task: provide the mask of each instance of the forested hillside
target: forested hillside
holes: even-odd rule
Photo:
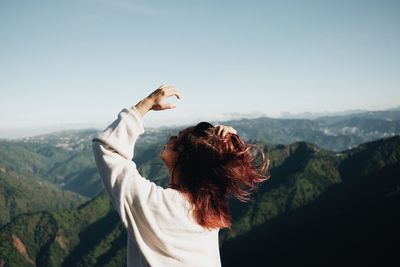
[[[271,179],[264,183],[254,195],[252,203],[242,204],[236,201],[231,203],[232,211],[234,215],[234,223],[231,231],[221,231],[220,241],[223,266],[289,266],[295,263],[301,265],[343,265],[345,261],[358,265],[379,260],[383,262],[394,257],[394,249],[400,236],[397,227],[399,220],[397,208],[399,203],[400,137],[398,136],[363,144],[354,149],[338,153],[325,150],[309,143],[299,142],[286,146],[281,145],[275,146],[265,144],[266,151],[272,160]],[[106,195],[102,195],[77,209],[52,210],[19,216],[0,230],[0,241],[1,245],[0,262],[14,266],[30,266],[34,263],[38,266],[120,266],[125,263],[126,253],[126,238],[124,230]]]
[[[276,216],[263,222],[244,234],[224,243],[221,252],[224,266],[290,266],[294,265],[307,266],[388,266],[397,260],[397,245],[400,238],[400,231],[398,227],[400,220],[398,209],[400,205],[400,136],[385,139],[362,145],[355,149],[345,152],[342,160],[338,161],[337,169],[341,182],[333,184],[320,194],[313,201],[306,205],[302,205],[295,209],[288,209]]]

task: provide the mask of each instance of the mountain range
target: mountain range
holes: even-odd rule
[[[335,151],[339,151],[352,148],[364,142],[372,141],[381,138],[388,137],[400,134],[400,107],[381,111],[370,111],[354,110],[350,112],[330,113],[328,115],[320,116],[324,113],[313,114],[309,116],[303,115],[300,117],[287,116],[282,118],[273,118],[261,116],[245,119],[214,121],[211,123],[231,125],[236,128],[241,136],[247,139],[252,139],[274,144],[288,144],[299,141],[304,141],[313,143],[323,148]],[[72,143],[79,143],[79,138],[87,136],[97,131],[96,129],[65,131],[52,134],[48,134],[20,139],[16,141],[33,142],[49,141],[58,142],[58,146],[68,146],[67,139],[75,139]],[[146,128],[146,132],[142,137],[142,142],[147,143],[152,143],[166,140],[170,133],[175,133],[186,125],[178,127],[170,127]]]
[[[222,230],[220,234],[221,258],[224,266],[289,266],[295,263],[302,265],[325,265],[330,266],[347,263],[361,267],[368,262],[385,262],[396,257],[395,248],[400,236],[397,224],[400,222],[397,209],[400,197],[400,182],[398,178],[400,166],[400,137],[396,136],[362,144],[356,148],[338,153],[322,149],[316,145],[304,142],[298,142],[285,146],[280,145],[274,146],[264,145],[272,161],[271,178],[260,187],[253,195],[252,202],[246,204],[232,200],[231,205],[234,221],[231,231]],[[51,210],[19,215],[0,229],[0,264],[12,266],[121,266],[126,263],[126,233],[121,224],[106,195],[103,193],[92,200],[76,208]],[[371,246],[379,243],[379,247]]]
[[[247,140],[261,145],[271,160],[271,178],[260,186],[249,203],[231,200],[230,204],[233,218],[232,229],[220,231],[221,260],[224,266],[288,266],[293,264],[326,266],[349,263],[361,267],[368,263],[388,262],[395,259],[395,248],[400,236],[396,227],[398,223],[400,146],[399,128],[400,110],[381,111],[312,119],[284,119],[260,118],[226,121],[221,124],[233,126]],[[98,129],[60,132],[15,140],[0,140],[0,266],[121,266],[126,264],[126,233],[105,194],[94,164],[91,148],[91,139]],[[168,173],[157,155],[169,136],[182,128],[165,128],[147,129],[138,141],[134,158],[142,175],[163,186],[167,185]]]

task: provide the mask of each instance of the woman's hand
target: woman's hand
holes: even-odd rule
[[[217,130],[217,135],[219,135],[223,138],[225,138],[225,136],[229,133],[233,134],[237,134],[237,131],[233,128],[230,126],[218,125],[215,127]]]
[[[174,86],[162,85],[148,96],[141,101],[135,105],[136,108],[143,117],[149,110],[154,110],[158,111],[167,109],[171,109],[176,107],[176,105],[168,103],[163,103],[164,100],[169,97],[174,95],[179,99],[181,98],[181,94],[178,92]]]

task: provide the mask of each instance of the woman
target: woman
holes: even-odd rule
[[[132,160],[134,147],[137,137],[144,132],[142,118],[150,110],[163,110],[175,108],[175,105],[164,103],[165,99],[171,96],[182,97],[175,87],[163,85],[130,109],[123,109],[113,123],[93,139],[93,149],[96,163],[106,189],[128,232],[128,266],[149,266],[162,267],[167,266],[208,267],[221,266],[218,239],[219,228],[230,228],[231,222],[227,197],[232,196],[244,201],[248,199],[250,191],[256,188],[256,184],[270,177],[260,174],[268,168],[268,160],[263,160],[260,171],[252,164],[255,156],[251,151],[254,146],[244,143],[238,136],[233,128],[225,126],[214,127],[210,124],[203,122],[183,130],[176,136],[172,136],[160,154],[170,174],[169,188],[163,188],[144,178],[138,172],[135,164]]]

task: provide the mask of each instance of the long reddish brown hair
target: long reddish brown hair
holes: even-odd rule
[[[179,169],[179,180],[178,184],[170,184],[171,187],[185,193],[189,198],[194,207],[193,213],[196,220],[199,224],[208,229],[217,228],[231,228],[231,215],[228,203],[228,198],[233,197],[245,202],[249,200],[251,192],[257,188],[257,184],[269,178],[268,169],[269,161],[261,149],[257,145],[245,143],[238,135],[228,133],[225,139],[216,134],[216,128],[206,122],[201,122],[194,127],[190,127],[183,131],[174,142],[174,149],[178,154],[174,170]],[[259,159],[259,163],[255,164],[256,158]]]

